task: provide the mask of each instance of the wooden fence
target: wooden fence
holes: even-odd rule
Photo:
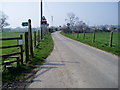
[[[25,37],[24,41],[25,41],[24,47],[25,45],[25,56],[24,54],[25,58],[25,62],[28,63],[29,59],[34,57],[33,48],[33,46],[35,49],[37,45],[38,46],[40,42],[41,39],[43,38],[44,38],[44,37],[48,32],[47,28],[46,30],[44,30],[42,29],[40,33],[40,30],[36,31],[34,31],[34,40],[32,37],[32,32],[31,21],[29,18],[28,23],[28,32],[25,32],[24,37]],[[8,54],[2,55],[0,55],[1,58],[6,58],[4,59],[9,58],[16,58],[16,60],[7,61],[3,61],[3,59],[1,64],[6,66],[11,64],[12,63],[17,62],[17,66],[20,65],[20,61],[22,65],[24,63],[23,58],[23,44],[21,44],[22,40],[23,40],[23,36],[21,34],[20,37],[12,38],[2,38],[0,39],[1,41],[8,40],[18,40],[19,43],[16,45],[8,46],[4,46],[0,47],[0,49],[11,48],[19,47],[20,49],[20,51],[18,52]],[[34,44],[34,46],[32,45]],[[42,35],[42,38],[41,37]],[[17,55],[19,56],[16,56]]]
[[[34,30],[34,36],[33,43],[31,43],[29,42],[29,38],[28,34],[29,36],[28,32],[25,32],[25,55],[26,59],[25,59],[27,64],[27,62],[28,62],[31,56],[34,56],[30,54],[34,54],[30,52],[33,50],[33,46],[32,48],[34,42],[34,48],[35,48],[39,45],[40,41],[40,30],[38,30],[38,35],[36,30],[35,32]],[[31,44],[32,44],[32,45],[31,46]],[[30,47],[31,47],[31,48],[30,49]],[[32,50],[31,51],[31,49],[32,49]]]
[[[0,38],[1,41],[13,40],[17,40],[18,44],[17,42],[17,45],[5,46],[0,47],[0,49],[3,49],[1,50],[9,48],[14,48],[18,47],[21,49],[19,50],[21,51],[12,53],[1,55],[0,56],[2,59],[2,63],[0,63],[0,64],[5,66],[5,67],[10,65],[12,63],[17,62],[17,66],[24,63],[23,58],[23,52],[25,51],[25,56],[24,54],[25,59],[25,63],[29,63],[27,62],[31,60],[30,59],[33,55],[30,54],[34,54],[30,52],[33,50],[33,47],[32,47],[34,43],[34,49],[39,45],[41,38],[40,34],[40,30],[37,31],[32,32],[34,33],[33,43],[30,42],[30,37],[29,39],[30,35],[29,37],[30,33],[29,35],[30,32],[25,32],[24,37],[25,44],[24,42],[24,44],[20,43],[23,41],[23,37],[21,34],[20,37],[10,38]],[[7,59],[8,58],[15,58],[15,60],[5,61],[3,61],[3,59]],[[23,49],[23,45],[25,49],[24,51]]]
[[[111,31],[110,34],[109,43],[109,47],[112,47],[113,37],[113,31]],[[92,41],[94,43],[96,40],[96,30],[93,30],[92,34],[93,32],[93,36]],[[86,37],[86,32],[84,30],[83,34],[83,38],[85,41]],[[77,38],[79,38],[79,32],[77,35]],[[74,35],[74,34],[73,33],[73,35]]]
[[[5,65],[10,65],[12,63],[17,62],[17,66],[20,65],[20,61],[22,65],[23,63],[23,46],[24,45],[20,44],[20,42],[22,39],[23,38],[21,34],[20,37],[12,38],[1,38],[0,40],[4,41],[9,40],[17,40],[19,43],[17,45],[5,46],[0,47],[0,49],[13,48],[19,47],[21,49],[19,50],[21,51],[12,53],[1,55],[0,56],[0,57],[4,59],[9,58],[15,58],[15,60],[6,61],[2,61],[2,63],[0,64],[7,66]],[[19,56],[16,56],[17,55]]]

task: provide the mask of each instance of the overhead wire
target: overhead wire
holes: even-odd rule
[[[53,16],[48,6],[48,5],[46,1],[44,4],[50,16],[51,19],[52,17],[52,20],[50,20],[51,24],[52,22],[53,24]]]
[[[49,12],[52,17],[52,14],[49,8],[48,7],[47,1],[46,3],[45,1],[47,11]]]

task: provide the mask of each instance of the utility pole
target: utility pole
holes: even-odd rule
[[[43,15],[42,6],[42,0],[41,1],[41,24],[40,22],[41,26],[41,40],[43,38],[43,34],[42,27],[42,13]]]
[[[52,27],[53,25],[53,16],[51,16],[52,22]]]
[[[53,16],[51,16],[52,22],[52,30],[53,28]]]

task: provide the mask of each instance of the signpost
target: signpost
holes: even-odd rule
[[[22,22],[22,26],[28,26],[28,22]]]
[[[70,23],[67,23],[67,26],[70,26]]]
[[[31,19],[29,19],[28,22],[28,34],[30,42],[30,51],[31,57],[35,56],[33,54],[33,49],[32,36],[32,32],[31,23]]]
[[[46,16],[42,16],[41,20],[42,18],[41,23],[41,40],[43,37],[47,32],[47,28],[49,25],[47,22],[46,18],[44,17]]]
[[[28,22],[22,22],[22,26],[28,26],[28,36],[29,40],[28,41],[30,44],[30,53],[31,57],[35,56],[33,54],[33,50],[32,37],[32,32],[31,23],[31,19],[29,19]],[[22,44],[20,40],[18,43],[21,44]]]
[[[18,40],[18,44],[21,45],[22,45],[22,40]]]
[[[41,24],[47,24],[47,21],[44,15],[42,18],[42,20]]]

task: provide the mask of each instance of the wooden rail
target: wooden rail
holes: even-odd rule
[[[11,48],[16,47],[20,47],[22,45],[14,45],[10,46],[6,46],[0,47],[0,49]]]
[[[7,66],[5,65],[8,65],[12,63],[17,62],[17,67],[20,63],[20,61],[22,65],[23,63],[23,54],[24,50],[23,49],[23,45],[19,45],[17,42],[17,45],[5,46],[0,47],[0,49],[13,48],[18,47],[21,49],[19,50],[21,51],[12,53],[1,55],[0,56],[1,57],[5,59],[8,58],[17,58],[14,60],[8,61],[4,61],[0,64]],[[18,40],[16,41],[21,40],[22,40],[22,35],[19,36],[21,37],[9,38],[0,38],[0,40],[4,41],[5,40]],[[13,55],[18,55],[18,54],[21,56],[15,56]]]
[[[0,40],[15,40],[18,39],[16,40],[22,39],[21,35],[20,37],[12,38],[0,38]]]
[[[16,54],[21,54],[21,52],[14,52],[16,53],[12,53],[4,55],[0,55],[0,57],[4,58],[8,58],[9,56],[18,55]]]

